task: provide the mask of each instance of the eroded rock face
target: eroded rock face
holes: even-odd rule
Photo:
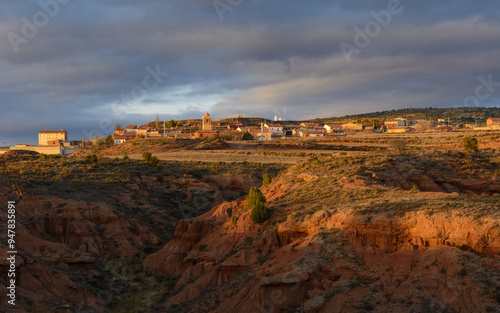
[[[55,312],[67,312],[86,309],[95,312],[108,312],[111,296],[100,295],[99,288],[106,291],[106,285],[95,288],[84,282],[88,280],[94,282],[101,273],[95,269],[104,267],[97,261],[106,259],[123,260],[143,259],[148,248],[159,244],[159,230],[152,225],[158,225],[170,231],[174,229],[178,217],[184,215],[178,208],[188,207],[198,211],[189,214],[200,214],[210,209],[212,205],[225,202],[226,198],[214,183],[208,183],[192,178],[142,176],[135,178],[126,185],[129,191],[109,201],[86,201],[42,195],[32,196],[21,196],[14,194],[8,198],[17,201],[18,213],[16,217],[18,226],[16,237],[19,253],[16,260],[18,268],[18,296],[27,306],[18,312],[32,312],[32,307],[40,311]],[[205,234],[213,229],[214,224],[201,219],[199,224],[181,221],[172,241],[180,243],[174,251],[167,251],[170,258],[165,260],[165,264],[176,264],[177,260],[185,259],[188,253]],[[223,265],[207,280],[209,284],[222,284],[247,268],[236,263]],[[189,281],[192,277],[200,275],[201,271],[210,271],[213,266],[209,263],[205,266],[191,269],[192,273],[186,272],[185,280]],[[242,178],[232,191],[243,191],[253,183]],[[233,203],[226,203],[226,207],[220,206],[219,213],[225,220],[233,207]],[[1,259],[0,266],[1,273],[6,273],[9,265],[6,259]],[[4,309],[6,290],[0,296],[0,312]],[[160,197],[167,198],[169,206],[159,207]],[[8,248],[1,242],[0,252],[5,252]],[[6,194],[12,192],[3,187],[0,191]],[[235,184],[237,178],[226,183]]]
[[[177,287],[178,293],[167,301],[165,308],[197,299],[207,289],[214,290],[214,296],[224,294],[217,305],[212,304],[210,312],[282,312],[292,309],[300,309],[306,312],[357,312],[364,310],[379,312],[409,312],[422,309],[451,310],[458,312],[476,312],[497,307],[496,297],[500,290],[492,289],[488,291],[489,285],[470,277],[479,273],[495,275],[500,267],[500,229],[496,221],[463,216],[451,216],[445,213],[430,215],[420,212],[412,213],[396,219],[377,214],[367,223],[365,218],[350,211],[332,213],[325,209],[298,221],[289,215],[287,220],[280,222],[274,232],[265,232],[249,220],[249,212],[241,213],[236,223],[230,219],[233,214],[244,211],[244,202],[230,203],[226,203],[198,218],[178,223],[174,240],[157,253],[149,256],[144,263],[145,267],[158,273],[184,273]],[[337,233],[324,233],[334,228]],[[478,265],[465,259],[475,259]]]
[[[406,170],[402,170],[408,163],[403,162],[394,166],[390,165],[381,172],[374,173],[375,177],[380,178],[381,182],[388,186],[401,188],[405,190],[409,190],[415,186],[421,191],[426,192],[444,192],[451,193],[453,192],[466,193],[473,195],[487,194],[492,195],[499,190],[500,181],[496,175],[470,175],[451,167],[440,168],[426,167],[422,169],[418,169],[413,168]]]

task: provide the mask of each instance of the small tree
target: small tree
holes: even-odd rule
[[[250,190],[249,194],[246,199],[246,209],[248,209],[252,208],[259,202],[265,203],[267,201],[266,200],[259,188],[255,187],[252,187]]]
[[[108,144],[112,144],[114,141],[112,136],[110,135],[109,134],[105,140],[105,143]]]
[[[125,152],[123,158],[123,160],[128,161],[130,159],[127,152]]]
[[[476,152],[479,150],[478,146],[478,142],[476,138],[472,137],[465,137],[463,140],[464,147],[467,151]]]
[[[168,122],[167,123],[167,127],[169,128],[173,128],[177,126],[177,123],[172,119]]]
[[[271,176],[266,173],[266,174],[263,175],[263,186],[265,186],[269,185],[272,181],[272,180]]]
[[[253,140],[253,137],[248,130],[243,134],[242,139],[245,140]]]
[[[249,194],[247,198],[247,203],[246,208],[252,208],[251,215],[252,220],[256,223],[261,223],[268,219],[268,208],[263,204],[267,201],[259,189],[255,187],[252,187]]]
[[[254,206],[254,207],[251,212],[251,217],[254,222],[259,224],[263,222],[268,219],[268,210],[264,204],[265,203],[259,202]]]
[[[117,130],[122,130],[122,125],[119,123],[115,125],[114,130],[119,131]]]

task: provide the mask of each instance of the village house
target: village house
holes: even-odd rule
[[[137,125],[127,125],[129,126],[125,127],[125,131],[124,134],[137,134]]]
[[[114,142],[114,144],[118,145],[119,144],[123,144],[128,138],[126,136],[122,135],[115,135],[113,136]]]
[[[417,126],[418,123],[427,122],[425,119],[417,118],[406,118],[402,120],[406,121],[405,122],[405,126],[407,126],[412,127]]]
[[[258,129],[253,128],[249,131],[253,138],[257,140],[271,140],[273,139],[271,131],[269,129],[265,128],[263,126],[260,128],[256,128]]]
[[[411,128],[409,127],[403,126],[405,127],[392,127],[387,129],[387,133],[406,133],[411,131]]]
[[[264,126],[266,128],[272,133],[283,133],[283,126],[279,124],[277,124],[265,123]]]
[[[146,138],[148,134],[150,131],[151,127],[146,126],[142,126],[138,128],[137,129],[137,136]]]
[[[195,138],[198,139],[214,139],[218,138],[219,134],[220,133],[216,130],[203,130],[195,132]]]
[[[362,131],[363,129],[363,125],[360,123],[356,123],[350,122],[348,123],[342,124],[343,129],[347,131]]]
[[[487,126],[500,125],[500,118],[488,118],[487,121]]]
[[[401,118],[397,118],[397,119],[386,120],[384,123],[385,127],[389,129],[389,128],[404,127],[406,126],[406,122],[405,120]]]
[[[53,142],[57,140],[63,141],[67,141],[68,139],[68,132],[65,130],[43,130],[38,133],[38,139],[39,145],[49,145],[49,142]]]
[[[303,129],[305,130],[300,130],[298,133],[300,137],[324,137],[326,132],[326,130],[321,131],[317,130],[313,130]]]
[[[283,132],[285,136],[292,136],[294,134],[294,130],[299,128],[301,126],[290,124],[286,125],[283,125]]]
[[[324,127],[327,133],[339,133],[343,132],[343,128],[342,125],[338,124],[326,124],[322,127]]]

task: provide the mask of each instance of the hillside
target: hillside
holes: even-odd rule
[[[463,312],[496,312],[500,308],[500,268],[500,229],[498,225],[500,197],[500,180],[498,176],[499,156],[485,154],[473,156],[456,153],[426,153],[417,152],[406,155],[355,157],[319,157],[299,164],[280,174],[269,186],[262,188],[270,213],[270,219],[261,225],[253,223],[243,198],[217,207],[197,218],[178,223],[173,240],[160,251],[147,257],[143,265],[151,271],[164,275],[183,274],[174,289],[176,294],[164,303],[169,312]]]
[[[72,156],[45,157],[23,152],[8,153],[0,157],[1,197],[17,202],[18,295],[20,312],[221,312],[317,313],[343,312],[498,312],[500,308],[500,163],[498,132],[478,133],[423,134],[419,136],[358,134],[335,139],[278,141],[260,143],[189,140],[136,140],[121,146],[105,145],[82,149]],[[246,206],[246,197],[251,187],[261,187],[270,218],[261,224],[254,223]],[[142,153],[148,151],[154,156],[183,154],[176,160],[161,160],[156,164],[142,160]],[[462,142],[465,135],[477,136],[480,151],[472,153],[463,149]],[[189,156],[197,154],[220,156],[222,161],[190,161]],[[6,278],[0,277],[1,310],[5,310]],[[7,210],[2,201],[0,216],[5,222]],[[273,178],[270,184],[262,186],[265,173]],[[408,148],[399,151],[394,144],[403,141]],[[3,273],[8,272],[5,258],[0,264]],[[0,251],[8,249],[2,240]]]
[[[89,162],[80,157],[51,157],[42,159],[37,155],[15,152],[0,157],[0,176],[2,180],[0,195],[2,199],[0,214],[4,227],[7,215],[6,200],[16,201],[17,211],[16,217],[17,281],[17,312],[139,312],[138,307],[145,312],[156,311],[161,305],[163,298],[169,296],[178,277],[174,275],[152,275],[142,269],[140,265],[145,256],[156,251],[172,238],[177,221],[201,215],[216,205],[241,197],[253,186],[261,185],[262,172],[276,175],[276,165],[251,166],[237,165],[217,168],[217,173],[208,163],[163,162],[161,167],[154,167],[142,161],[103,158],[99,156],[97,162]],[[3,274],[0,278],[0,311],[6,311],[7,277]],[[1,273],[7,273],[8,263],[4,257],[0,263]],[[7,249],[3,239],[0,248],[4,256]]]
[[[479,123],[485,123],[488,118],[493,117],[500,117],[500,108],[496,107],[460,107],[456,108],[413,108],[376,112],[366,113],[353,115],[349,115],[338,118],[333,118],[321,119],[324,120],[344,120],[367,119],[377,119],[382,120],[391,119],[399,117],[416,118],[431,119],[435,121],[438,119],[444,119],[454,124],[463,123],[473,123],[476,121]]]

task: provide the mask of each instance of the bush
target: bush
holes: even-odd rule
[[[467,151],[471,151],[476,152],[479,150],[478,146],[478,142],[476,138],[472,137],[465,137],[463,140],[464,147]]]
[[[39,158],[40,161],[44,161],[48,159],[48,156],[47,155],[42,153]]]
[[[142,155],[143,159],[146,163],[150,163],[152,158],[152,154],[149,152],[143,152]]]
[[[214,174],[218,174],[219,172],[219,164],[215,162],[213,162],[212,164],[211,162],[210,168],[213,172]]]
[[[264,203],[267,201],[266,200],[259,188],[255,187],[252,187],[250,190],[249,194],[246,199],[246,209],[248,209],[253,208],[256,204],[260,202]]]
[[[84,159],[84,162],[89,163],[96,163],[98,160],[96,154],[88,154],[90,155],[86,155]]]
[[[243,134],[242,139],[245,140],[253,140],[253,136],[250,134],[248,130]]]
[[[127,152],[125,152],[123,158],[123,160],[128,161],[130,159]]]
[[[262,178],[263,178],[263,186],[265,186],[269,185],[272,181],[272,179],[270,175],[266,174],[264,174]]]
[[[268,210],[265,206],[263,202],[259,202],[257,203],[256,203],[251,212],[251,217],[254,222],[259,224],[263,222],[268,219]]]
[[[155,167],[159,166],[159,162],[160,162],[158,158],[156,156],[152,156],[150,159],[150,164]]]
[[[113,137],[110,135],[109,134],[105,140],[106,145],[107,144],[111,144],[114,143]]]
[[[268,208],[263,204],[267,201],[259,189],[255,187],[252,187],[249,194],[247,198],[247,203],[246,208],[252,208],[251,215],[252,220],[256,223],[261,223],[268,219]]]

